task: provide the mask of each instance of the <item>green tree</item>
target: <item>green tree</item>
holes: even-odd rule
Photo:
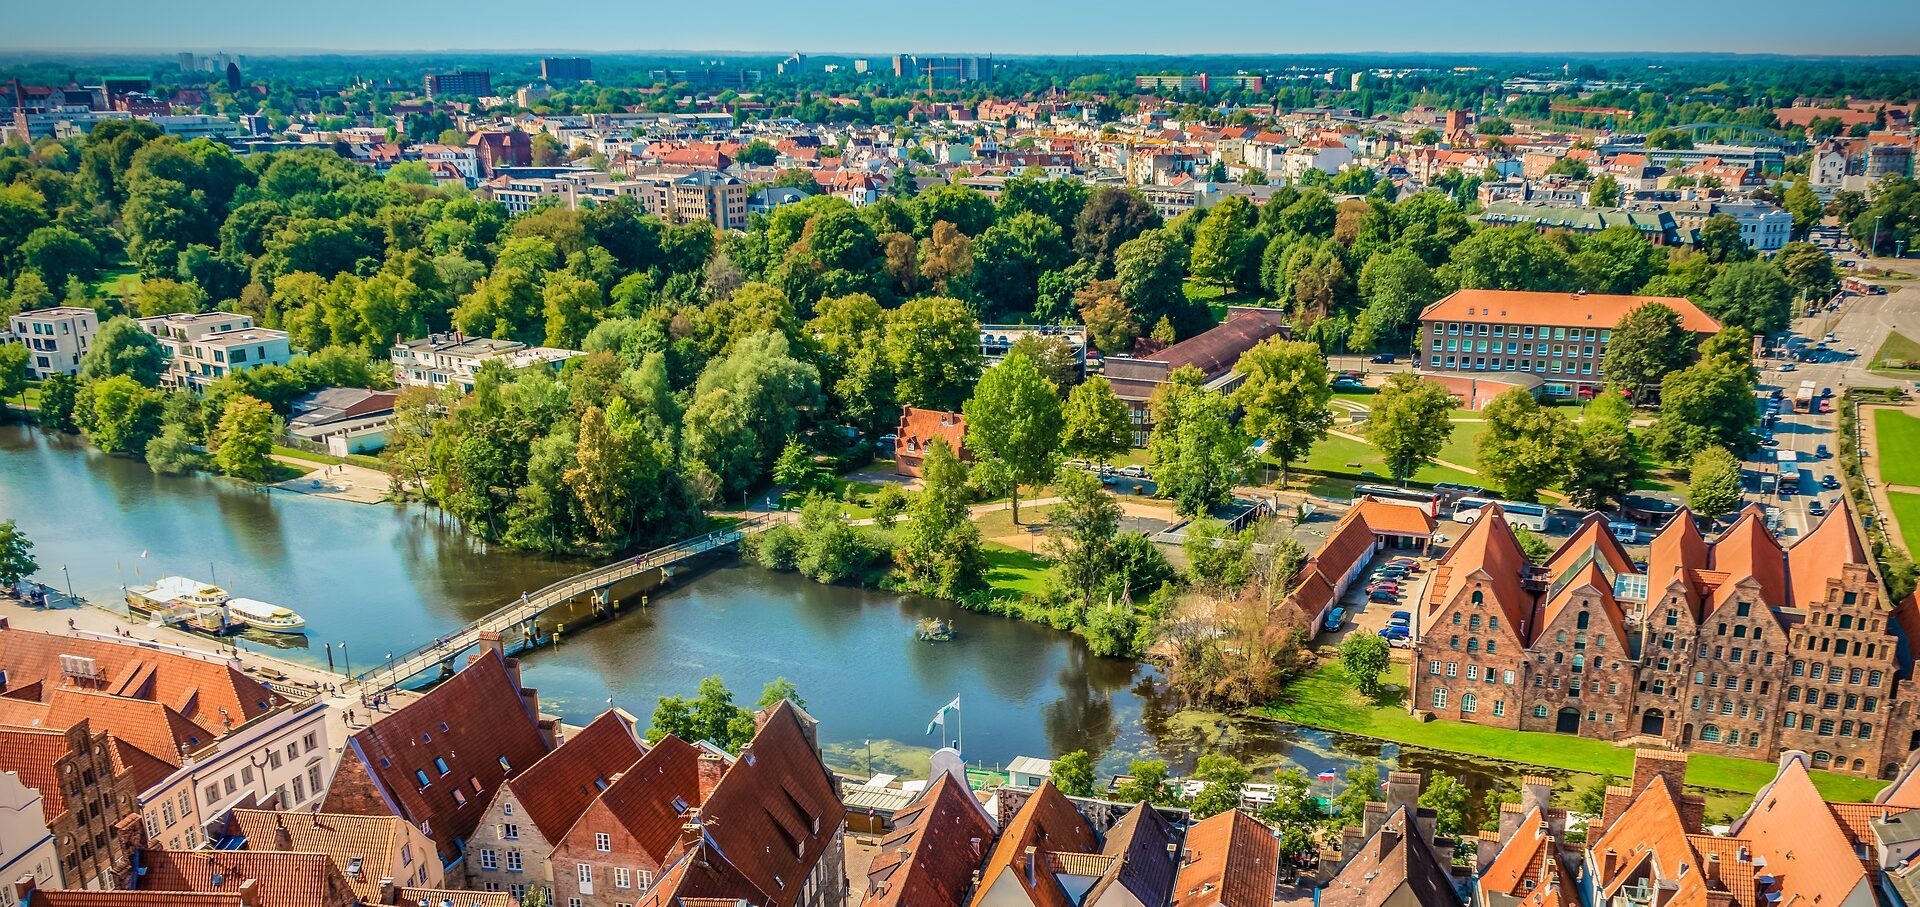
[[[1615,294],[1632,294],[1664,268],[1664,253],[1641,236],[1638,230],[1626,225],[1615,225],[1582,240],[1572,259],[1572,264],[1579,277],[1582,287],[1591,292]]]
[[[1611,174],[1602,174],[1591,183],[1589,190],[1589,204],[1602,207],[1614,207],[1619,205],[1623,196],[1623,190],[1617,179]]]
[[[1620,784],[1620,778],[1611,772],[1598,777],[1582,788],[1576,798],[1574,809],[1578,812],[1590,817],[1598,817],[1604,813],[1606,792],[1608,788]]]
[[[1022,318],[1030,317],[1038,300],[1040,277],[1047,272],[1065,267],[1071,261],[1071,253],[1061,228],[1042,214],[1025,211],[1004,218],[981,234],[973,245],[974,272],[980,287],[992,289],[987,295],[991,310]]]
[[[0,308],[0,315],[8,315],[37,310],[55,305],[55,297],[38,271],[29,270],[23,272],[15,279],[11,294]]]
[[[1471,794],[1465,785],[1456,778],[1450,775],[1435,773],[1428,778],[1427,786],[1418,799],[1418,806],[1433,810],[1435,817],[1434,832],[1437,836],[1453,838],[1460,836],[1468,830],[1468,806]]]
[[[1187,271],[1187,247],[1166,229],[1149,231],[1121,245],[1115,254],[1115,278],[1119,294],[1140,324],[1153,324],[1163,317],[1170,318],[1183,335],[1192,332],[1209,318],[1204,308],[1190,305],[1185,294],[1184,283]]]
[[[1701,359],[1689,367],[1669,374],[1661,384],[1662,408],[1649,437],[1654,450],[1671,461],[1689,457],[1705,447],[1716,445],[1739,451],[1749,450],[1757,413],[1753,401],[1755,375],[1748,355],[1749,334],[1738,328],[1728,328],[1702,347]],[[1725,347],[1725,353],[1708,354],[1709,347]]]
[[[1381,691],[1381,678],[1390,663],[1390,650],[1386,641],[1377,635],[1363,632],[1354,632],[1348,634],[1339,647],[1340,662],[1350,680],[1361,694],[1371,699]]]
[[[1232,196],[1208,211],[1208,218],[1197,228],[1191,254],[1193,277],[1200,281],[1231,289],[1246,290],[1252,288],[1239,285],[1246,270],[1245,265],[1247,255],[1254,238],[1252,229],[1257,216],[1251,204],[1240,197]]]
[[[1651,399],[1665,376],[1687,365],[1694,356],[1694,335],[1684,327],[1680,315],[1664,303],[1647,302],[1629,311],[1613,328],[1611,338],[1603,353],[1603,371],[1610,381],[1627,391],[1636,402],[1645,402]]]
[[[19,256],[23,267],[38,272],[49,286],[65,287],[70,280],[93,281],[97,271],[97,253],[93,243],[66,226],[54,225],[33,230],[21,248]]]
[[[21,395],[27,386],[27,363],[30,355],[25,344],[12,344],[0,345],[0,407],[4,407],[7,399]],[[4,414],[5,410],[0,408],[0,414]]]
[[[972,398],[965,405],[967,446],[974,451],[981,470],[992,470],[1009,481],[1014,524],[1019,524],[1019,485],[1039,483],[1051,477],[1056,470],[1063,423],[1059,393],[1025,354],[1015,351],[982,375]]]
[[[166,354],[158,340],[131,318],[120,316],[108,320],[95,334],[92,346],[82,357],[79,376],[82,381],[97,381],[116,376],[126,376],[149,388],[156,386],[166,363]]]
[[[734,703],[732,694],[718,675],[701,680],[693,698],[662,695],[659,699],[646,737],[655,743],[669,734],[690,743],[711,742],[731,752],[736,752],[751,739],[754,730],[752,714]]]
[[[1711,519],[1716,519],[1737,509],[1741,500],[1740,486],[1741,472],[1738,459],[1724,447],[1708,445],[1693,455],[1690,468],[1688,500],[1689,507],[1698,515]]]
[[[1831,295],[1839,287],[1839,279],[1831,255],[1809,242],[1789,242],[1774,256],[1774,262],[1790,285],[1805,298],[1821,298]]]
[[[1485,428],[1475,440],[1480,476],[1511,500],[1533,500],[1541,490],[1566,475],[1566,456],[1575,443],[1575,431],[1567,419],[1555,410],[1541,407],[1529,389],[1515,388],[1497,395],[1484,409]]]
[[[1251,771],[1230,756],[1217,753],[1207,753],[1200,755],[1193,777],[1206,783],[1189,805],[1192,815],[1198,818],[1205,818],[1239,808],[1246,783],[1251,780]]]
[[[35,414],[37,423],[44,427],[63,432],[71,433],[81,430],[75,417],[79,390],[79,384],[74,377],[63,374],[54,374],[43,382],[39,406]]]
[[[1096,263],[1096,276],[1111,274],[1118,248],[1145,232],[1159,227],[1162,219],[1148,203],[1132,190],[1115,186],[1103,186],[1094,190],[1075,219],[1073,246],[1079,257]]]
[[[1697,243],[1700,251],[1713,265],[1748,261],[1757,257],[1757,252],[1742,238],[1739,221],[1727,214],[1716,214],[1709,217],[1699,231]]]
[[[1343,825],[1357,825],[1363,822],[1367,803],[1372,801],[1380,782],[1379,768],[1372,764],[1361,764],[1349,768],[1345,776],[1346,786],[1332,799],[1331,810]]]
[[[206,460],[199,450],[187,426],[183,423],[167,420],[157,435],[148,442],[144,450],[144,456],[150,467],[162,474],[183,474],[190,473],[205,466]]]
[[[1411,246],[1396,246],[1369,258],[1361,270],[1358,286],[1360,296],[1366,307],[1357,323],[1351,344],[1354,349],[1375,349],[1393,346],[1406,338],[1418,314],[1443,295],[1443,288],[1433,271]]]
[[[1127,406],[1113,390],[1110,381],[1103,376],[1095,375],[1073,388],[1064,405],[1062,415],[1061,449],[1066,455],[1097,461],[1104,461],[1129,449],[1132,442],[1131,418]]]
[[[756,709],[765,709],[773,707],[784,701],[792,704],[803,711],[806,707],[806,701],[800,696],[797,686],[782,675],[766,684],[756,705]]]
[[[1170,393],[1155,410],[1155,423],[1147,449],[1159,494],[1172,499],[1179,515],[1196,517],[1228,502],[1248,467],[1251,437],[1231,420],[1231,404],[1220,394],[1202,390],[1187,390]]]
[[[1431,464],[1452,434],[1453,425],[1449,417],[1453,404],[1452,396],[1437,383],[1421,380],[1408,373],[1395,373],[1375,396],[1367,427],[1367,440],[1383,453],[1394,480],[1404,484],[1419,469]]]
[[[1704,308],[1724,326],[1738,326],[1758,336],[1784,329],[1791,320],[1795,290],[1775,263],[1759,260],[1741,260],[1726,266],[1711,282]]]
[[[107,452],[133,454],[143,452],[148,442],[159,431],[164,398],[160,392],[144,386],[126,374],[84,382],[76,404],[76,420],[91,442]]]
[[[907,302],[888,316],[884,343],[887,356],[897,377],[900,401],[916,407],[956,412],[970,395],[980,376],[978,324],[963,302],[949,297],[926,297]]]
[[[1054,482],[1062,501],[1049,517],[1057,533],[1049,542],[1056,557],[1056,575],[1065,592],[1083,605],[1091,604],[1101,597],[1126,590],[1126,579],[1118,574],[1119,552],[1116,545],[1122,513],[1120,506],[1104,489],[1099,479],[1082,470],[1064,470]]]
[[[1094,759],[1084,750],[1074,750],[1060,756],[1053,760],[1050,772],[1050,778],[1055,786],[1061,793],[1075,797],[1091,797],[1095,795],[1097,780]]]
[[[0,586],[15,586],[38,569],[38,564],[32,553],[34,544],[19,528],[14,519],[0,520]]]
[[[681,422],[685,457],[711,473],[725,495],[738,495],[761,480],[805,411],[817,405],[820,397],[818,370],[792,357],[786,336],[776,331],[761,331],[740,341],[726,356],[713,361],[701,375]]]
[[[1781,194],[1781,205],[1793,216],[1795,235],[1805,236],[1809,228],[1818,224],[1824,213],[1823,205],[1808,179],[1799,179],[1793,181]]]
[[[1485,229],[1471,235],[1453,248],[1450,260],[1441,270],[1446,281],[1463,289],[1489,289],[1543,291],[1567,291],[1576,288],[1578,277],[1567,254],[1530,227],[1515,226]]]
[[[227,402],[212,438],[214,463],[223,473],[255,481],[265,480],[272,465],[271,452],[275,418],[272,410],[265,402],[240,394]]]
[[[1122,802],[1144,802],[1154,805],[1174,805],[1177,801],[1177,792],[1169,783],[1168,767],[1163,760],[1131,760],[1128,769],[1128,776],[1115,790],[1115,798]]]
[[[968,507],[966,468],[944,440],[936,439],[927,446],[923,461],[922,487],[908,508],[908,519],[899,536],[894,555],[905,585],[911,590],[953,600],[980,587],[986,565],[978,528],[971,520]]]
[[[1231,394],[1231,402],[1243,411],[1242,426],[1249,434],[1267,441],[1267,454],[1280,461],[1282,486],[1286,485],[1290,464],[1305,457],[1314,445],[1324,438],[1333,418],[1329,405],[1332,395],[1325,358],[1316,344],[1273,337],[1259,343],[1242,356],[1236,368],[1246,379]]]
[[[1566,454],[1566,473],[1561,486],[1575,506],[1587,509],[1607,509],[1623,500],[1646,471],[1640,445],[1630,426],[1632,409],[1623,396],[1611,389],[1593,398],[1576,430],[1576,443]]]

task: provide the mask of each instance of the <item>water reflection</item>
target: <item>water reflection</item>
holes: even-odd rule
[[[1450,773],[1485,794],[1509,769],[1246,717],[1185,712],[1151,666],[1092,656],[1077,635],[959,609],[950,603],[878,591],[820,586],[795,576],[735,565],[686,576],[613,622],[568,634],[561,648],[531,655],[524,673],[548,709],[580,723],[614,703],[647,718],[661,695],[688,694],[705,675],[720,674],[747,705],[775,676],[793,680],[822,724],[823,741],[842,767],[858,767],[873,740],[876,765],[919,767],[942,736],[926,726],[937,708],[959,695],[963,709],[946,730],[964,733],[966,754],[977,764],[1002,765],[1019,755],[1049,756],[1085,748],[1111,773],[1140,756],[1162,758],[1185,773],[1204,752],[1226,752],[1261,770],[1295,766],[1310,776],[1355,765],[1404,765]],[[139,461],[103,455],[74,440],[0,425],[0,518],[15,518],[35,543],[43,579],[60,584],[63,564],[81,595],[110,606],[121,602],[122,588],[177,573],[217,581],[234,593],[291,606],[310,621],[307,638],[240,638],[244,647],[272,646],[284,657],[325,665],[328,653],[362,670],[578,569],[580,565],[478,545],[435,510],[352,504],[254,488],[225,478],[157,476]],[[916,640],[916,622],[928,616],[953,621],[957,636],[948,643]]]

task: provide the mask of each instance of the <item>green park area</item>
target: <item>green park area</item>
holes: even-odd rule
[[[1400,693],[1407,681],[1405,665],[1395,664],[1388,670],[1386,690],[1370,700],[1356,690],[1338,661],[1328,661],[1289,684],[1275,703],[1262,709],[1268,716],[1295,724],[1354,734],[1414,746],[1527,765],[1597,775],[1631,776],[1633,750],[1595,739],[1556,734],[1517,731],[1452,721],[1420,721],[1403,706]],[[1775,764],[1764,760],[1696,754],[1689,759],[1688,782],[1700,788],[1751,795],[1775,776]],[[1815,784],[1825,796],[1836,801],[1859,802],[1869,801],[1884,784],[1879,780],[1814,771]]]
[[[1869,366],[1876,372],[1905,376],[1920,376],[1920,353],[1920,343],[1895,330],[1891,333],[1874,354]]]
[[[1880,482],[1889,485],[1920,487],[1920,459],[1902,454],[1920,450],[1920,419],[1902,411],[1891,409],[1874,410],[1874,427],[1879,455],[1878,469]]]
[[[1902,543],[1910,555],[1920,550],[1920,494],[1889,491],[1887,495],[1893,513],[1893,517],[1899,527]]]

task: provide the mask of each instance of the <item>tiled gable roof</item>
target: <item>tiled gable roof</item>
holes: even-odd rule
[[[251,881],[258,907],[345,907],[356,901],[338,867],[325,854],[290,852],[145,850],[140,857],[144,874],[139,880],[139,888],[161,891],[239,894],[243,885]]]
[[[1270,907],[1278,873],[1279,843],[1273,831],[1237,808],[1194,823],[1187,831],[1170,903],[1174,907]]]
[[[1843,904],[1855,893],[1871,888],[1866,865],[1858,855],[1848,834],[1812,782],[1803,753],[1785,757],[1778,776],[1756,798],[1746,815],[1734,826],[1732,835],[1747,840],[1754,853],[1766,857],[1766,871],[1775,877],[1782,904]]]
[[[1380,907],[1390,902],[1399,902],[1399,894],[1404,889],[1420,907],[1455,907],[1458,903],[1447,868],[1440,865],[1432,850],[1420,836],[1409,809],[1402,805],[1396,809],[1359,851],[1319,893],[1318,907]]]
[[[1169,900],[1175,881],[1176,871],[1170,850],[1179,837],[1167,819],[1147,803],[1137,804],[1106,833],[1101,853],[1114,862],[1083,898],[1084,903],[1100,903],[1102,891],[1116,885],[1122,887],[1142,904],[1162,904]]]
[[[39,682],[45,698],[68,683],[62,672],[60,656],[74,655],[93,659],[103,681],[90,687],[113,696],[150,700],[169,707],[207,727],[219,727],[224,716],[239,724],[269,711],[285,701],[229,662],[209,660],[122,643],[0,627],[0,671],[5,671],[7,691]]]
[[[647,749],[635,732],[633,716],[614,708],[603,713],[507,783],[522,808],[547,842],[558,842],[613,777],[638,761]]]
[[[1790,605],[1785,552],[1764,525],[1764,514],[1758,505],[1749,505],[1741,513],[1736,522],[1711,545],[1711,565],[1713,570],[1727,574],[1729,582],[1721,584],[1717,600],[1707,611],[1729,600],[1736,585],[1744,579],[1751,578],[1758,584],[1761,598],[1769,604]]]
[[[17,773],[23,784],[40,792],[44,817],[49,823],[65,811],[65,789],[59,782],[55,763],[69,753],[67,734],[59,730],[0,727],[0,771]]]
[[[1827,599],[1827,581],[1840,579],[1842,567],[1869,564],[1855,521],[1851,503],[1847,496],[1842,495],[1837,506],[1810,532],[1804,536],[1787,551],[1788,565],[1794,604],[1801,608]]]
[[[484,649],[472,662],[413,702],[352,735],[323,807],[327,812],[366,812],[375,807],[365,801],[369,786],[392,812],[420,827],[434,842],[444,863],[453,861],[480,820],[493,793],[505,778],[537,762],[548,749],[499,653]]]
[[[846,816],[833,779],[824,766],[802,722],[808,721],[791,702],[783,701],[760,715],[761,726],[709,795],[702,809],[706,835],[738,872],[776,900],[768,907],[790,907],[798,898],[807,874],[840,832]]]
[[[1075,907],[1051,873],[1039,873],[1031,880],[1025,870],[1026,849],[1030,847],[1045,851],[1093,853],[1099,850],[1094,831],[1066,797],[1047,779],[1034,793],[1007,824],[982,870],[981,881],[971,902],[972,907],[982,907],[989,892],[1003,875],[1014,879],[1036,907]]]
[[[670,735],[657,742],[644,756],[614,779],[594,803],[589,804],[565,836],[567,846],[590,847],[593,833],[607,830],[607,823],[617,823],[655,864],[664,864],[679,840],[689,811],[700,806],[699,767],[700,750]]]
[[[245,840],[246,851],[293,851],[325,854],[344,872],[358,861],[364,870],[357,876],[344,876],[348,885],[363,899],[377,900],[380,895],[380,877],[399,862],[397,852],[405,839],[399,818],[392,816],[348,815],[333,813],[289,812],[235,808],[231,814],[230,824]],[[414,859],[427,859],[427,854],[413,854]]]
[[[117,740],[132,744],[156,759],[178,768],[183,752],[195,751],[215,741],[219,733],[191,721],[177,711],[160,703],[140,699],[120,698],[97,692],[64,688],[55,690],[49,698],[47,720],[50,727],[63,728],[83,718],[90,719],[96,730],[104,730]]]
[[[864,907],[958,907],[963,903],[972,874],[989,848],[995,830],[969,789],[953,773],[942,773],[911,805],[894,816],[895,828],[883,838],[867,874]]]

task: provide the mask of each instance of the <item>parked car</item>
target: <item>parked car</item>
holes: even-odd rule
[[[1399,601],[1397,590],[1377,589],[1369,591],[1369,600],[1375,602],[1390,603]]]
[[[1372,583],[1367,587],[1367,591],[1371,594],[1379,593],[1390,595],[1397,597],[1400,591],[1398,584],[1388,581]]]
[[[1383,639],[1392,647],[1408,647],[1412,646],[1411,633],[1407,628],[1399,626],[1389,626],[1377,631],[1377,635]]]
[[[1836,476],[1829,474],[1822,477],[1821,482],[1821,487],[1827,490],[1831,490],[1839,488],[1840,484]]]
[[[1145,466],[1137,464],[1133,464],[1122,467],[1117,470],[1118,474],[1131,478],[1149,478],[1149,473]]]
[[[1396,360],[1396,355],[1389,353],[1380,353],[1372,356],[1369,361],[1376,364],[1393,364]]]
[[[1764,447],[1772,448],[1777,447],[1779,442],[1773,436],[1769,436],[1762,439],[1760,443]]]
[[[1823,443],[1816,446],[1815,456],[1820,459],[1824,459],[1831,458],[1832,455],[1827,445]]]
[[[1389,619],[1389,626],[1410,626],[1411,615],[1409,611],[1394,611]]]
[[[1825,515],[1825,510],[1824,506],[1819,499],[1815,498],[1808,503],[1808,513],[1812,516],[1818,517]]]
[[[1793,372],[1797,370],[1797,366],[1791,361],[1783,363],[1779,368],[1779,371],[1784,372]]]
[[[1336,631],[1343,625],[1346,614],[1346,609],[1337,605],[1328,615],[1323,623],[1323,628],[1327,631]]]

